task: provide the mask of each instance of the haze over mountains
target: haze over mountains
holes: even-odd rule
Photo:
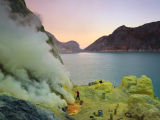
[[[103,36],[98,39],[93,43],[84,49],[86,51],[90,51],[88,52],[95,51],[93,52],[104,51],[160,51],[160,21],[156,21],[158,22],[153,22],[145,24],[141,26],[133,28],[129,27],[124,26],[126,25],[121,26],[114,31],[113,33],[108,36]]]
[[[69,41],[65,43],[63,42],[58,41],[55,37],[55,36],[48,32],[46,33],[50,36],[51,36],[54,42],[57,49],[58,49],[59,53],[71,53],[82,52],[82,49],[80,49],[79,44],[75,41],[71,40],[73,41]]]

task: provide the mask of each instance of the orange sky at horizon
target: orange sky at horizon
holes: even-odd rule
[[[125,0],[118,1],[116,0],[44,0],[25,0],[27,7],[33,12],[39,15],[41,19],[45,29],[47,31],[54,35],[57,39],[58,41],[62,42],[66,42],[72,40],[73,40],[77,41],[82,49],[83,49],[89,45],[102,36],[111,34],[114,30],[123,25],[130,27],[135,27],[151,22],[160,20],[160,16],[159,16],[157,11],[160,11],[160,6],[159,8],[160,1],[156,0],[153,3],[149,0],[140,0],[142,1],[134,0],[129,0],[131,1]]]

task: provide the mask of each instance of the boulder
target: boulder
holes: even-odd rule
[[[34,105],[29,101],[22,100],[12,96],[8,93],[0,93],[0,119],[3,120],[7,120],[5,119],[12,120],[29,120],[27,119],[34,120],[61,120],[60,118],[56,116],[53,112],[48,109],[45,109]]]
[[[127,115],[125,116],[130,115],[132,117],[133,117],[139,120],[159,120],[160,118],[160,110],[157,108],[155,103],[153,99],[148,95],[142,94],[144,95],[140,94],[136,94],[132,95],[129,97],[127,103],[128,101],[128,106],[123,110],[123,114]]]
[[[113,91],[113,84],[111,82],[102,80],[102,83],[98,83],[97,81],[94,81],[94,84],[96,84],[95,89],[98,90],[104,90],[104,92],[108,93],[112,93]]]
[[[153,99],[154,97],[154,93],[153,89],[152,80],[146,76],[144,75],[141,76],[141,78],[137,78],[136,76],[131,75],[129,76],[123,77],[121,84],[121,86],[119,87],[123,88],[123,90],[129,93],[134,94],[146,94],[152,97]]]

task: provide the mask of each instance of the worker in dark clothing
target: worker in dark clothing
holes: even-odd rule
[[[80,101],[79,95],[79,91],[77,91],[77,95],[76,99],[77,101],[77,97]]]
[[[102,80],[98,81],[101,83],[102,83]]]

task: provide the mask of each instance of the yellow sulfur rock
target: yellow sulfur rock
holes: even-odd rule
[[[155,105],[155,103],[153,99],[148,95],[142,94],[133,94],[135,95],[131,95],[128,99],[127,102],[128,104],[133,103],[131,104],[142,103],[142,104],[145,103]]]
[[[95,87],[96,90],[103,90],[107,93],[112,93],[113,91],[113,84],[111,82],[107,81],[105,81],[105,82],[97,84]]]
[[[136,85],[137,83],[137,77],[132,75],[128,76],[127,78],[127,76],[123,77],[121,84],[121,87],[124,88],[130,87],[132,85]]]
[[[131,75],[127,77],[123,77],[121,84],[121,88],[122,88],[128,92],[132,94],[147,94],[153,98],[154,97],[154,93],[153,89],[152,80],[146,76],[144,75],[141,76],[141,78],[137,78],[136,76]]]
[[[117,115],[114,116],[114,119],[119,119],[117,118],[123,117],[124,120],[130,120],[128,119],[134,120],[138,120],[136,119],[142,120],[142,116],[144,120],[160,120],[160,102],[156,96],[154,96],[153,88],[151,79],[146,76],[142,75],[140,79],[135,76],[131,75],[132,76],[124,77],[123,79],[120,87],[113,88],[113,84],[111,82],[102,80],[102,83],[99,83],[99,80],[92,82],[95,84],[90,86],[86,85],[77,86],[75,83],[73,89],[66,89],[73,95],[75,99],[77,95],[76,91],[79,91],[80,96],[80,100],[84,101],[83,105],[81,105],[81,112],[80,112],[75,115],[76,111],[71,114],[77,120],[83,119],[83,120],[87,119],[89,115],[93,114],[96,110],[102,109],[104,113],[104,114],[103,118],[97,117],[98,118],[94,117],[97,119],[107,120],[110,116],[108,110],[109,109],[113,110],[115,109],[117,104],[119,104],[118,110],[117,111]],[[135,118],[127,118],[124,113],[128,113],[128,116],[132,116]],[[127,90],[130,94],[126,94]],[[79,104],[79,101],[76,103]],[[86,111],[90,111],[91,112],[86,112]]]
[[[156,106],[154,101],[149,95],[135,94],[133,95],[132,95],[129,97],[127,103],[128,101],[128,106],[123,110],[123,114],[129,113],[127,114],[129,114],[133,117],[137,119],[142,119],[142,116],[144,120],[159,120],[160,118],[160,111]]]

